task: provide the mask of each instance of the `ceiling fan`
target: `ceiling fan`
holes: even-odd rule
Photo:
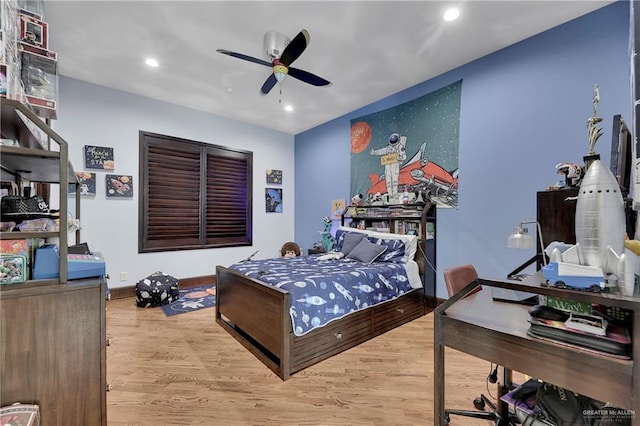
[[[332,83],[312,73],[296,68],[290,66],[303,52],[309,44],[310,38],[309,31],[302,29],[291,41],[285,36],[276,32],[272,31],[266,33],[264,39],[264,46],[271,60],[271,62],[239,53],[223,49],[217,49],[217,52],[241,59],[273,68],[273,71],[265,81],[261,89],[262,94],[268,94],[277,82],[281,82],[285,78],[287,74],[303,82],[316,86],[327,86]]]

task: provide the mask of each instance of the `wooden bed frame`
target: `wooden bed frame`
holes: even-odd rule
[[[287,291],[271,286],[222,266],[217,266],[216,291],[216,322],[220,325],[284,381],[293,374],[321,361],[419,317],[427,314],[427,302],[424,288],[415,289],[396,299],[355,312],[301,336],[297,336],[293,333],[289,311],[290,307],[290,295]]]

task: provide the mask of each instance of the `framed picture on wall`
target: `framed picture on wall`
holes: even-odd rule
[[[133,177],[129,175],[122,175],[106,174],[106,197],[133,197]]]
[[[282,194],[282,188],[265,188],[265,211],[268,213],[282,213],[283,209]]]
[[[85,145],[84,148],[85,164],[85,168],[91,169],[110,170],[115,170],[114,155],[114,149],[110,147],[91,146]]]
[[[75,173],[79,181],[80,191],[80,196],[96,196],[96,174],[91,172],[81,171]],[[69,184],[69,193],[75,193],[75,184]]]
[[[266,175],[266,180],[267,184],[282,184],[282,170],[268,169],[267,168]]]

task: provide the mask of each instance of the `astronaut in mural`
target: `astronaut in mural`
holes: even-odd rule
[[[406,145],[407,137],[403,135],[402,136],[397,133],[392,133],[389,138],[389,142],[387,146],[377,149],[371,149],[370,155],[381,156],[381,163],[385,168],[385,179],[388,195],[390,200],[398,200],[398,183],[401,163],[406,160]]]

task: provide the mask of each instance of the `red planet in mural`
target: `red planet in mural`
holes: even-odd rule
[[[368,123],[364,122],[356,122],[351,129],[351,153],[357,154],[363,152],[368,146],[370,142],[371,138],[371,129]]]

